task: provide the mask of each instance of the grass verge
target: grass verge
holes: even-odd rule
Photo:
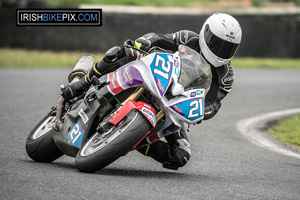
[[[138,0],[46,0],[47,3],[52,4],[88,4],[111,5],[116,5],[139,6],[145,6],[168,7],[208,7],[221,8],[219,7],[228,8],[237,7],[241,8],[248,7],[274,7],[290,6],[288,7],[295,6],[299,6],[299,0],[290,1],[284,2],[286,1],[271,1],[251,0],[247,1],[243,0],[199,0],[163,0],[165,1],[159,0],[144,1]]]
[[[272,127],[267,131],[276,138],[290,146],[298,151],[300,151],[300,114],[297,114],[290,118],[286,119],[283,120],[278,123],[280,124],[273,127]]]
[[[89,55],[93,57],[96,62],[103,58],[103,54],[92,53],[84,52],[62,52],[44,51],[30,50],[14,49],[4,48],[0,48],[0,67],[37,67],[41,68],[46,67],[74,67],[77,62],[79,58],[85,55]]]
[[[166,6],[170,7],[174,6],[181,7],[192,7],[193,5],[201,3],[201,4],[210,5],[217,5],[218,0],[184,0],[186,1],[178,0],[163,0],[165,1],[159,0],[144,1],[138,0],[113,0],[115,1],[109,0],[46,0],[47,3],[52,4],[62,4],[60,3],[67,4],[90,4],[111,5],[117,5],[138,6],[149,6],[166,7]]]
[[[292,59],[266,58],[235,58],[233,59],[232,60],[232,64],[234,67],[235,68],[263,68],[282,69],[300,69],[300,59]]]
[[[0,48],[0,67],[73,67],[81,56],[85,55],[89,55],[93,57],[97,61],[102,59],[104,55],[101,53],[75,52],[60,52],[46,51],[28,50],[16,49],[4,48]],[[232,63],[235,69],[240,68],[245,68],[249,69],[260,68],[283,69],[300,69],[300,59],[279,59],[257,58],[233,58]]]

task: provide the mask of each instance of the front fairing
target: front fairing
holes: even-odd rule
[[[158,53],[154,53],[135,61],[129,63],[125,65],[116,71],[108,74],[107,83],[109,81],[108,90],[114,95],[128,88],[141,86],[146,88],[155,96],[159,98],[163,97],[169,86],[172,81],[173,69],[173,55],[171,54]],[[169,70],[166,72],[158,71],[162,69],[161,67],[155,67],[155,65],[160,65],[166,63],[167,68],[163,68]],[[155,62],[156,59],[162,61],[158,62],[158,61]]]
[[[172,85],[178,84],[185,73],[186,67],[183,67],[181,63],[181,57],[183,53],[179,51],[173,54],[163,53],[153,53],[140,59],[127,64],[115,72],[109,74],[108,79],[109,85],[107,86],[113,95],[131,87],[143,87],[149,91],[159,102],[165,114],[166,126],[168,126],[173,123],[180,128],[180,122],[193,123],[197,122],[203,119],[205,91],[208,89],[209,81],[201,79],[202,86],[206,88],[193,87],[190,83],[196,80],[189,80],[185,79],[186,86],[191,86],[190,88],[185,87],[181,94],[177,95],[172,98],[166,98],[166,94],[171,92]],[[199,58],[192,60],[197,67],[203,71],[207,71],[206,76],[207,80],[212,77],[209,78],[210,66],[201,59],[201,62],[198,62]],[[187,53],[185,51],[185,56],[189,56],[193,57],[201,55],[185,46],[184,47]]]

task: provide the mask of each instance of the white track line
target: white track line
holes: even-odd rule
[[[296,108],[298,109],[294,109],[279,111],[261,115],[253,118],[247,119],[242,120],[238,122],[237,127],[238,130],[242,135],[253,143],[264,148],[271,150],[275,152],[294,157],[300,159],[300,153],[290,150],[277,144],[276,144],[268,139],[269,135],[261,131],[262,128],[266,127],[266,124],[270,121],[275,120],[292,115],[298,113],[300,113],[300,108]]]

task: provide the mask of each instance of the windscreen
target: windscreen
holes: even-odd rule
[[[210,66],[206,61],[199,53],[192,49],[184,45],[180,45],[178,51],[179,49],[180,62],[181,64],[179,80],[178,82],[185,88],[185,90],[193,88],[206,89],[210,87],[212,80],[212,75]]]

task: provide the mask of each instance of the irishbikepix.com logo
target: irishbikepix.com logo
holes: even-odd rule
[[[102,26],[102,9],[16,9],[17,17],[17,26]]]

